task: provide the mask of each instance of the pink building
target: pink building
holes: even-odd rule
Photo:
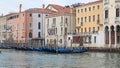
[[[33,18],[33,13],[45,13],[50,14],[54,12],[48,9],[45,9],[43,4],[43,8],[36,8],[30,9],[23,11],[21,11],[22,7],[22,3],[21,5],[20,3],[19,12],[15,13],[11,13],[7,15],[6,14],[7,20],[7,40],[11,40],[12,39],[19,42],[22,40],[25,41],[25,40],[29,40],[33,38],[33,23],[34,25]]]

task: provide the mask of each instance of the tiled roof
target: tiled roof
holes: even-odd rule
[[[61,9],[61,11],[50,14],[49,16],[53,16],[65,14],[69,14],[71,9],[69,8],[65,8]]]
[[[50,14],[55,12],[48,9],[40,8],[32,8],[34,9],[30,9],[26,10],[26,12],[37,13],[49,13]]]
[[[104,0],[96,0],[96,1],[85,3],[87,4],[81,5],[84,6],[89,5],[101,2]]]
[[[47,6],[51,6],[57,10],[58,10],[58,12],[62,10],[64,7],[59,5],[54,4],[50,4]]]

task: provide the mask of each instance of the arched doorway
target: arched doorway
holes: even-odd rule
[[[105,44],[109,44],[109,27],[107,25],[105,28]]]
[[[111,26],[111,44],[115,44],[115,35],[114,26]]]
[[[120,26],[118,24],[116,28],[117,34],[117,44],[120,44]]]

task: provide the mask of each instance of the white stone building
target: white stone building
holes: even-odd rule
[[[69,47],[69,45],[67,45],[67,35],[75,33],[75,14],[73,10],[75,9],[68,7],[64,7],[56,5],[50,5],[46,8],[50,9],[51,7],[54,12],[55,10],[55,13],[51,14],[50,15],[46,17],[46,23],[45,24],[46,28],[45,32],[46,30],[45,35],[46,35],[45,38],[45,45],[54,46],[58,45],[60,47]]]
[[[33,40],[37,41],[41,43],[41,45],[44,45],[45,41],[45,20],[46,16],[48,16],[51,12],[52,14],[52,11],[48,9],[43,8],[39,8],[41,9],[38,9],[38,11],[32,13],[32,33],[33,35],[32,40]]]
[[[104,26],[105,38],[105,46],[107,46],[111,47],[111,46],[115,47],[120,45],[120,0],[103,0],[104,10],[103,8],[104,16],[104,20],[103,18],[104,22]]]
[[[0,19],[0,43],[4,43],[6,39],[6,16],[1,16]]]

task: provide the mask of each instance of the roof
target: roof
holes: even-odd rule
[[[49,13],[50,14],[55,12],[48,9],[40,8],[33,8],[31,9],[25,10],[25,12],[38,13]]]
[[[80,6],[85,6],[94,4],[99,3],[104,1],[102,0],[97,0],[95,1],[86,3],[86,4]]]
[[[50,4],[45,8],[49,8],[47,7],[51,6],[55,9],[59,11],[58,12],[62,10],[64,7],[56,4]]]
[[[69,14],[70,12],[70,8],[63,8],[62,11],[56,12],[49,15],[49,16],[53,16],[65,14]]]
[[[50,3],[51,6],[56,8],[56,9],[60,11],[56,12],[55,12],[49,15],[48,17],[53,16],[66,14],[70,14],[72,9],[73,9],[73,12],[75,12],[74,9],[75,11],[74,5],[72,8],[69,6],[62,7],[58,5],[52,5],[54,4],[51,5]]]

